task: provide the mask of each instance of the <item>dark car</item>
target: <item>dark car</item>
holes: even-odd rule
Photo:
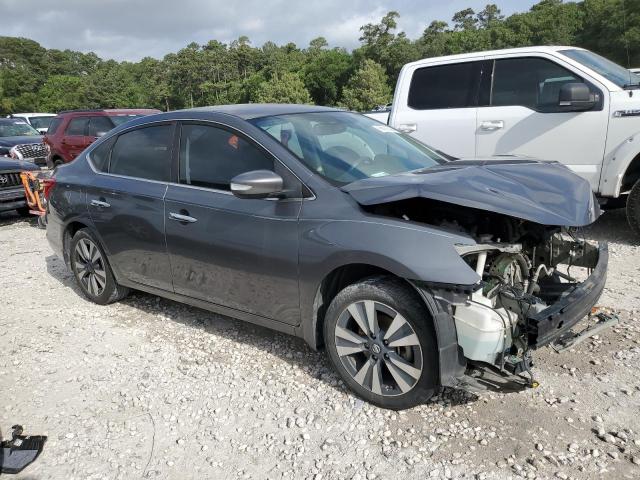
[[[29,215],[29,209],[26,202],[25,193],[20,176],[21,171],[40,170],[34,163],[22,161],[0,156],[0,212],[13,210],[17,210],[20,215]]]
[[[588,314],[604,288],[607,264],[607,245],[591,245],[577,238],[574,229],[592,223],[600,213],[588,183],[560,164],[524,159],[450,161],[408,136],[361,115],[328,108],[293,105],[238,105],[171,112],[138,119],[105,135],[71,164],[58,168],[49,199],[47,236],[52,247],[68,263],[84,296],[100,305],[123,299],[130,289],[142,290],[304,338],[313,349],[325,346],[334,368],[353,391],[376,405],[399,410],[426,401],[439,386],[483,385],[469,376],[480,367],[499,370],[512,377],[531,368],[531,351],[551,343]],[[583,269],[585,281],[571,276]]]
[[[154,109],[92,109],[88,110],[72,110],[60,112],[50,123],[44,141],[48,149],[47,164],[51,169],[55,166],[70,162],[75,158],[87,147],[110,130],[133,119],[146,115],[159,113],[161,111]]]
[[[6,118],[0,119],[0,158],[13,158],[17,160],[32,162],[38,165],[46,165],[46,149],[43,143],[43,138],[38,131],[22,119]]]

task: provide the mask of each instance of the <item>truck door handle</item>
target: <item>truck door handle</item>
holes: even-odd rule
[[[500,120],[495,120],[493,121],[485,121],[480,124],[480,128],[483,130],[488,131],[495,131],[503,128],[504,126],[504,121]]]
[[[397,130],[404,133],[411,133],[417,131],[417,126],[414,122],[409,124],[401,124],[397,126]]]
[[[197,219],[188,215],[183,214],[179,213],[171,212],[169,214],[169,219],[181,222],[188,223],[193,223],[197,222]]]
[[[110,206],[110,204],[104,201],[94,199],[89,203],[93,206],[101,208],[109,208]]]

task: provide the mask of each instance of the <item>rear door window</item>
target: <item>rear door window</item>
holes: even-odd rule
[[[47,134],[52,135],[56,132],[62,122],[62,118],[55,117],[52,121],[48,129]]]
[[[119,135],[111,152],[109,173],[114,174],[159,181],[169,181],[170,175],[171,158],[174,128],[172,124],[164,124],[136,129]]]
[[[408,105],[412,108],[420,110],[441,109],[475,107],[477,103],[478,92],[482,62],[478,61],[426,67],[415,71],[411,81],[408,99]]]
[[[72,136],[84,136],[87,134],[88,118],[86,117],[78,117],[80,118],[75,118],[70,121],[68,125],[65,134]]]
[[[89,136],[94,137],[99,137],[103,135],[113,128],[115,127],[109,118],[105,116],[96,116],[90,117],[89,124]]]

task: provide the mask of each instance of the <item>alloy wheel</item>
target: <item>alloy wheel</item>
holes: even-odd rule
[[[414,388],[421,376],[423,367],[423,356],[418,336],[408,321],[396,309],[370,299],[353,303],[344,310],[337,320],[334,338],[337,352],[343,366],[355,381],[375,394],[383,396],[395,396],[404,394]]]
[[[90,240],[86,238],[82,238],[77,243],[75,249],[75,256],[76,272],[79,280],[88,293],[94,296],[100,296],[103,292],[106,286],[106,276],[104,260],[97,246]]]

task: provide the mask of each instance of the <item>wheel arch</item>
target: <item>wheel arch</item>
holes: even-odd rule
[[[640,179],[640,151],[631,161],[627,167],[623,175],[621,180],[619,193],[622,193],[631,189],[636,182]]]
[[[307,326],[303,321],[303,336],[309,345],[316,350],[321,349],[324,345],[323,331],[325,316],[328,307],[337,294],[346,287],[367,278],[375,276],[383,276],[395,279],[416,293],[416,299],[422,303],[431,313],[433,305],[429,305],[418,291],[414,283],[386,269],[376,265],[367,263],[348,263],[335,268],[325,275],[317,287],[313,303],[311,318],[306,319]]]
[[[89,228],[88,223],[80,220],[73,220],[66,224],[63,231],[62,240],[64,260],[66,265],[69,266],[69,254],[68,247],[74,235],[81,229],[85,228]]]

